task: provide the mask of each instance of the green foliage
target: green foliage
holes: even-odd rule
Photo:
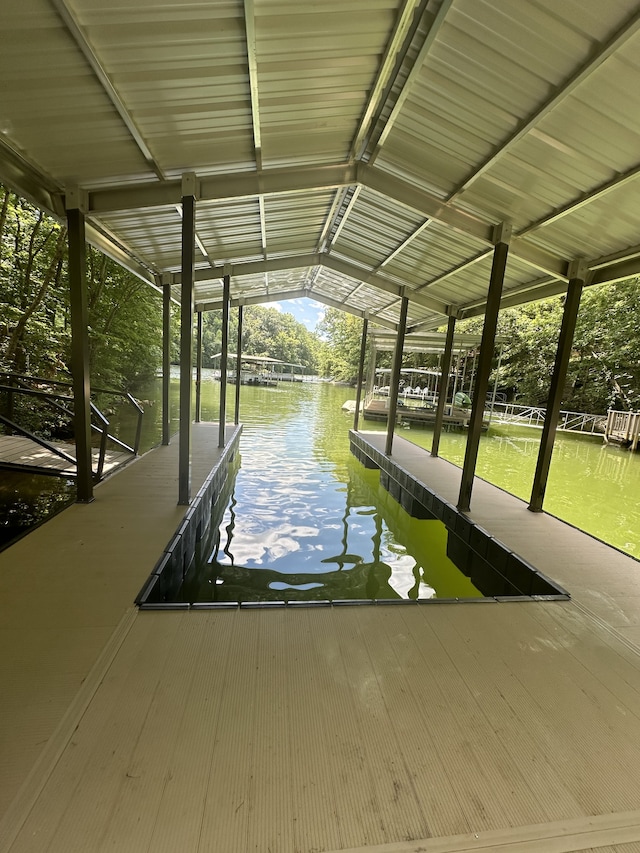
[[[333,308],[328,308],[318,327],[319,333],[324,337],[326,344],[321,354],[320,371],[323,376],[331,377],[336,380],[353,383],[357,380],[362,334],[362,320],[352,315]]]
[[[66,229],[24,200],[0,186],[0,368],[10,372],[26,372],[51,378],[68,378],[71,343],[67,267]],[[161,300],[157,292],[102,254],[87,247],[87,266],[91,381],[97,385],[129,390],[155,373],[161,358]]]
[[[317,372],[321,345],[319,339],[290,314],[281,312],[274,308],[256,305],[245,307],[243,311],[243,353],[247,355],[265,356],[289,363],[304,365],[312,373]],[[203,315],[203,366],[208,367],[218,366],[219,361],[214,358],[221,352],[222,342],[222,311],[209,311]],[[231,309],[229,325],[229,347],[232,354],[237,352],[237,309]],[[173,324],[173,339],[179,348],[179,325]]]
[[[87,261],[90,338],[90,358],[92,382],[103,387],[130,390],[154,375],[161,361],[162,319],[162,303],[160,295],[146,284],[97,251],[89,249]]]
[[[624,282],[588,288],[583,292],[561,406],[569,410],[603,414],[608,408],[635,409],[640,408],[640,328],[637,319],[640,302],[640,283],[636,278]],[[546,405],[564,307],[564,297],[553,298],[500,311],[497,334],[504,339],[499,386],[512,400],[525,405]],[[482,318],[459,323],[458,331],[481,332]]]

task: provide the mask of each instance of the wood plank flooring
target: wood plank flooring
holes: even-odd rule
[[[521,838],[524,828],[549,826],[545,851],[596,849],[620,841],[640,844],[640,660],[573,603],[457,604],[139,614],[11,847],[10,853],[96,851],[258,851],[262,853],[373,848],[411,850],[410,840],[465,838],[497,833],[502,845]],[[607,837],[604,826],[589,848],[582,846],[589,817],[625,815]],[[553,846],[548,837],[572,835],[572,846]],[[470,847],[434,846],[433,850],[484,849]],[[561,629],[569,613],[573,632]]]
[[[103,650],[185,514],[186,508],[177,506],[178,487],[177,438],[167,448],[159,446],[95,488],[95,501],[88,505],[74,504],[0,554],[0,781],[0,816],[5,812]],[[195,493],[219,457],[217,424],[198,424],[193,427],[192,489]]]
[[[446,603],[188,612],[126,612],[132,589],[140,585],[130,559],[101,579],[104,596],[86,598],[69,583],[49,614],[35,567],[10,608],[1,603],[13,590],[0,554],[0,627],[28,645],[18,655],[12,709],[0,716],[29,747],[28,738],[42,737],[40,759],[0,824],[0,851],[14,853],[119,851],[259,853],[461,853],[465,851],[516,853],[640,853],[640,653],[632,631],[640,626],[639,563],[548,516],[530,514],[522,502],[481,481],[475,481],[472,517],[571,591],[572,602]],[[455,504],[459,470],[396,439],[393,457]],[[35,718],[22,725],[19,708],[37,707],[42,678],[41,705],[57,700],[57,730]],[[127,533],[136,554],[165,511],[150,506],[144,525]],[[117,490],[126,516],[136,502],[144,507],[139,477]],[[34,610],[30,629],[43,632],[31,652],[19,619]],[[69,550],[87,575],[80,587],[91,586],[91,562],[78,561],[78,542]],[[41,660],[35,656],[57,635],[59,647]],[[57,547],[80,529],[77,521],[61,534]],[[98,519],[86,532],[87,542],[102,528]],[[146,472],[153,492],[156,465]],[[44,572],[44,589],[56,573]]]
[[[75,476],[76,470],[76,462],[70,462],[34,441],[24,436],[0,436],[0,467],[27,469],[33,468],[37,472],[57,473],[61,475]],[[120,466],[134,459],[133,455],[129,452],[106,450],[103,469],[105,475]],[[75,445],[58,442],[54,446],[59,450],[75,458]],[[92,467],[96,472],[99,460],[99,448],[92,448]]]

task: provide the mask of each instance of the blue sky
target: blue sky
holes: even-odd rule
[[[297,321],[305,325],[310,331],[314,331],[318,322],[324,317],[325,306],[318,302],[307,297],[293,300],[283,300],[279,302],[265,303],[265,307],[272,307],[284,313],[291,313]]]

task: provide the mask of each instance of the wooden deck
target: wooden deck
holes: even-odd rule
[[[21,436],[0,436],[0,468],[27,471],[44,474],[65,477],[76,477],[76,463],[68,461],[29,438]],[[103,468],[103,475],[110,473],[135,458],[131,452],[106,450]],[[75,445],[58,442],[54,446],[59,450],[75,458]],[[99,459],[99,448],[92,448],[92,463],[93,471],[97,470]]]
[[[2,709],[1,851],[161,851],[413,853],[600,851],[604,853],[640,852],[640,592],[639,564],[549,516],[529,514],[522,502],[481,481],[474,484],[474,518],[571,591],[572,602],[438,604],[184,612],[137,612],[128,606],[143,579],[141,560],[180,512],[174,504],[149,506],[137,523],[124,523],[129,546],[121,560],[99,560],[91,539],[104,536],[106,504],[124,503],[120,524],[147,495],[159,491],[159,473],[176,449],[163,447],[108,480],[99,490],[121,483],[102,506],[73,507],[0,556],[0,629],[5,644]],[[396,437],[393,455],[449,500],[455,500],[459,470]],[[379,433],[369,433],[368,441],[385,441]]]

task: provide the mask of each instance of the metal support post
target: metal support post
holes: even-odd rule
[[[71,205],[67,210],[68,240],[69,257],[68,261],[72,339],[71,360],[74,403],[74,423],[77,467],[76,500],[80,503],[89,503],[93,501],[93,481],[91,447],[90,370],[88,332],[88,301],[87,297],[85,223],[84,214],[80,208],[79,195],[77,190],[67,194],[67,203]]]
[[[179,437],[179,505],[186,505],[190,504],[191,480],[191,457],[192,351],[194,295],[195,235],[195,207],[196,183],[194,173],[182,175],[182,250],[181,283],[181,325],[180,348],[180,414]]]
[[[223,282],[222,335],[221,357],[220,366],[220,402],[219,425],[219,442],[218,446],[221,448],[225,446],[226,438],[226,397],[227,377],[229,330],[230,281],[230,275],[223,275]]]
[[[503,352],[503,348],[504,347],[500,346],[497,365],[496,370],[490,406],[489,423],[490,423],[493,415],[495,406],[499,377],[502,361]]]
[[[444,351],[441,362],[441,373],[440,386],[434,426],[434,430],[432,442],[431,456],[436,457],[438,456],[440,438],[444,419],[444,415],[449,387],[449,376],[451,368],[453,349],[453,343],[456,321],[456,317],[450,316],[448,322]]]
[[[234,424],[239,425],[240,399],[241,375],[242,342],[243,336],[243,305],[241,301],[238,307],[237,338],[236,369],[235,403],[234,416]]]
[[[202,375],[202,344],[203,322],[203,314],[200,309],[197,313],[197,333],[196,356],[196,391],[195,414],[195,423],[201,423],[201,397]]]
[[[389,393],[389,403],[387,432],[385,450],[385,455],[391,455],[397,407],[397,401],[399,390],[399,384],[401,371],[408,306],[408,298],[403,294],[394,355]]]
[[[557,425],[575,330],[582,291],[588,272],[588,268],[585,262],[580,260],[572,263],[569,270],[569,279],[555,361],[551,382],[530,501],[528,509],[533,512],[542,511]]]
[[[364,374],[364,365],[366,354],[366,350],[368,326],[368,316],[365,314],[363,321],[360,353],[356,395],[354,419],[354,423],[353,430],[358,431],[360,407],[362,396],[362,390]]]
[[[498,316],[508,255],[511,228],[504,222],[497,230],[489,288],[487,296],[485,315],[476,375],[473,390],[472,405],[457,509],[462,512],[469,512],[485,406],[486,397],[494,350]]]
[[[171,436],[170,405],[170,338],[171,316],[171,285],[168,278],[162,282],[163,297],[162,354],[162,445],[169,445]]]

